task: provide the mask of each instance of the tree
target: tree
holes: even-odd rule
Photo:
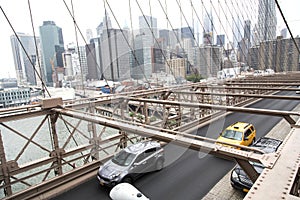
[[[192,74],[190,75],[189,75],[185,78],[189,81],[191,81],[195,83],[196,82],[200,82],[201,79],[203,79],[200,74]]]

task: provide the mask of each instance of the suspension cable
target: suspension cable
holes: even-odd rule
[[[34,66],[34,64],[25,48],[20,39],[14,28],[11,23],[3,9],[1,5],[0,8],[9,25],[14,33],[14,34],[23,50],[26,56],[33,68],[35,72],[38,76],[41,81],[42,84],[49,96],[50,96],[50,94],[45,84],[40,75]]]
[[[295,38],[294,38],[289,26],[284,15],[280,6],[278,2],[278,0],[275,0],[275,4],[276,2],[277,7],[279,10],[281,15],[288,30],[294,43],[297,50],[300,55],[299,45],[298,47],[296,40],[295,42]]]
[[[85,94],[86,92],[83,79],[84,79],[83,76],[83,71],[81,61],[81,53],[79,47],[78,37],[77,28],[75,24],[76,23],[74,19],[73,21],[74,29],[76,41],[77,51],[79,59],[80,70],[81,76],[81,82],[83,90],[84,97],[87,94]],[[74,9],[73,0],[71,0],[72,15],[74,16],[75,19],[75,13]]]
[[[151,26],[146,18],[146,17],[139,3],[138,4],[138,0],[136,0],[136,4],[137,4],[140,10],[147,25],[151,33],[153,38],[155,41],[161,52],[161,53],[166,61],[167,61],[167,57],[163,51],[163,50],[158,41],[153,31],[153,27]],[[174,74],[169,62],[166,62],[172,75],[173,75],[176,82],[177,84],[178,82],[178,81],[175,76],[175,74]],[[151,24],[153,20],[152,16],[150,22],[151,20]]]
[[[161,9],[166,17],[167,22],[170,24],[171,29],[174,34],[177,41],[177,42],[182,50],[184,49],[181,43],[182,43],[180,40],[179,35],[178,37],[178,33],[176,33],[174,28],[170,20],[166,11],[166,8],[165,10],[160,0],[158,0],[159,6],[160,4]],[[192,66],[189,60],[187,58],[187,62],[188,62],[190,66]],[[204,58],[206,62],[206,58],[204,56]],[[201,51],[200,53],[202,53]]]
[[[115,15],[115,14],[112,9],[110,5],[107,0],[102,0],[105,1],[107,5],[115,20],[118,26],[125,41],[130,49],[131,52],[136,52],[134,50],[131,46],[128,40],[125,35],[123,30],[121,28],[120,24]],[[144,77],[146,81],[149,85],[150,89],[151,87],[151,86],[150,82],[146,76],[144,72],[144,70],[141,70]],[[137,57],[136,58],[136,54],[134,53],[133,56],[139,67],[141,68],[140,63]]]
[[[235,6],[232,1],[233,0],[230,0],[231,2],[232,7],[236,13],[240,10],[242,9],[238,9],[240,7],[238,2],[236,2],[236,4],[237,8]],[[246,9],[244,5],[242,1],[242,5],[245,10],[249,10],[250,10],[251,13],[252,10],[252,13],[255,13],[253,9],[253,7],[251,7],[251,10],[250,9],[250,7],[249,9],[247,5]],[[246,12],[246,16],[248,19],[252,19],[253,18],[249,17],[248,12]],[[261,54],[260,50],[259,52],[258,50],[258,56],[261,57],[262,57]],[[242,22],[240,18],[238,18],[238,22],[241,24]],[[241,14],[242,17],[245,22],[245,19],[243,14]],[[251,36],[252,38],[253,40],[253,35]],[[251,1],[251,3],[253,3],[252,0]],[[227,6],[228,8],[228,5]]]
[[[85,44],[88,49],[89,52],[92,52],[91,48],[86,44],[88,44],[81,30],[76,21],[76,20],[71,11],[69,8],[70,7],[66,4],[65,0],[63,0],[63,2],[69,14],[73,21],[73,22],[81,36],[81,37],[83,40]],[[93,61],[95,61],[97,69],[100,71],[101,71],[100,68],[99,64],[96,61],[96,59],[93,55],[92,57]],[[101,77],[104,77],[104,80],[109,87],[110,87],[107,80],[104,75],[104,72],[102,72],[101,75]]]
[[[44,73],[42,73],[42,69],[41,67],[39,53],[37,43],[35,31],[33,20],[32,12],[30,2],[30,0],[28,0],[28,5],[30,14],[31,24],[33,32],[35,48],[38,66],[40,71],[41,76],[38,76],[41,80],[42,83],[44,82]],[[45,93],[46,87],[45,89],[45,84],[42,84],[42,85],[43,97],[45,97]],[[51,97],[50,93],[48,93],[49,97]],[[35,68],[35,66],[32,67]]]

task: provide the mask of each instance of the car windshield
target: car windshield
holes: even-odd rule
[[[125,151],[122,151],[115,155],[114,158],[112,160],[113,163],[123,166],[127,166],[131,163],[135,156],[136,155]]]
[[[230,139],[238,140],[241,141],[242,139],[243,133],[239,131],[231,130],[225,130],[222,135],[222,137]]]

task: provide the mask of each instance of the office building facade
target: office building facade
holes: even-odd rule
[[[150,16],[142,15],[144,16],[139,16],[139,30],[140,34],[134,39],[137,40],[135,47],[135,51],[139,51],[138,52],[143,54],[143,59],[139,59],[139,69],[142,69],[143,71],[142,73],[144,78],[150,78],[153,71],[152,66],[153,68],[153,46],[158,45],[157,42],[158,35],[157,26],[157,19],[151,16]]]
[[[276,9],[276,5],[274,0],[259,0],[258,17],[258,30],[259,40],[262,41],[272,40],[276,38],[276,28],[277,24]]]
[[[39,27],[40,33],[41,47],[43,54],[42,59],[43,57],[43,72],[45,79],[46,83],[48,86],[52,86],[56,84],[61,81],[56,75],[56,71],[60,71],[62,70],[57,68],[63,68],[63,60],[62,55],[64,51],[64,42],[63,37],[62,30],[60,27],[56,26],[55,22],[51,21],[44,21],[42,26]]]
[[[216,45],[222,47],[224,47],[225,43],[225,35],[223,34],[221,35],[217,35],[217,40]]]
[[[259,49],[259,62],[258,69],[263,70],[268,69],[272,69],[277,72],[298,71],[300,70],[299,65],[299,53],[292,39],[285,39],[279,38],[275,40],[266,41],[261,43]],[[300,46],[300,38],[295,38],[295,40],[298,46]]]
[[[101,63],[102,67],[101,67],[104,78],[108,80],[115,81],[119,81],[131,78],[130,77],[130,66],[129,64],[130,50],[128,46],[128,32],[124,30],[118,29],[106,29],[102,34],[100,46],[101,52]]]
[[[40,41],[38,36],[35,41],[34,36],[22,33],[17,33],[17,36],[13,35],[10,38],[13,56],[16,73],[18,84],[23,85],[36,85],[37,83],[36,77],[37,78],[36,70],[41,70],[38,68],[37,59],[37,53],[36,46],[39,47],[39,43]],[[24,48],[24,50],[22,47],[17,38],[18,37],[19,38]],[[27,52],[27,56],[25,52],[25,50]]]
[[[187,74],[187,59],[185,58],[171,58],[173,59],[168,59],[166,62],[166,73],[169,74],[173,75],[175,78],[180,77],[185,78]]]
[[[231,48],[236,48],[238,47],[238,43],[242,40],[243,36],[242,28],[243,29],[241,18],[238,16],[237,16],[233,19],[232,23],[233,37],[233,47]]]
[[[217,72],[221,69],[222,57],[222,48],[217,46],[208,45],[196,49],[196,67],[197,69],[200,73],[202,77],[207,78],[211,77],[215,77],[217,76]]]

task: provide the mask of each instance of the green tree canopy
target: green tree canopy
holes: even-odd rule
[[[200,82],[201,79],[203,79],[200,74],[192,74],[190,75],[189,75],[185,78],[189,81],[191,81],[195,83],[196,82]]]

